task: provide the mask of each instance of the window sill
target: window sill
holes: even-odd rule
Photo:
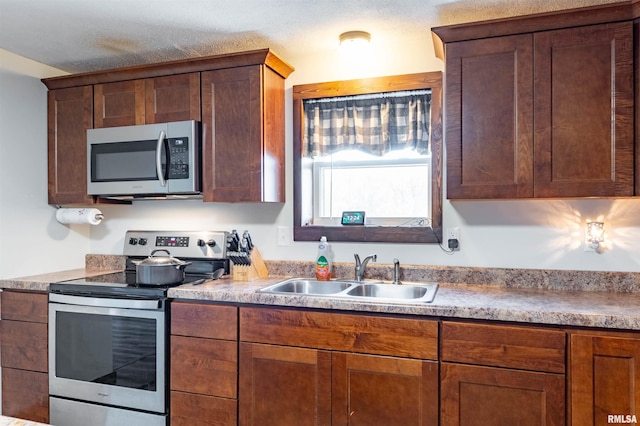
[[[415,227],[362,226],[296,226],[294,229],[294,241],[319,241],[322,236],[326,236],[329,242],[370,242],[393,243],[440,243],[442,240],[442,228]]]

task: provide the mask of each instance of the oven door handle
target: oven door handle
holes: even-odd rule
[[[49,293],[49,300],[51,302],[75,305],[98,307],[132,309],[153,310],[158,310],[162,308],[163,300],[155,300],[108,298],[102,298],[79,296],[65,295],[54,293]]]

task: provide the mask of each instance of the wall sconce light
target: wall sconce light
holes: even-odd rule
[[[587,222],[587,225],[585,239],[589,249],[599,253],[602,251],[602,244],[605,240],[604,222]]]
[[[339,43],[341,50],[355,51],[369,46],[370,41],[371,37],[370,33],[363,31],[348,31],[340,34],[339,39]]]

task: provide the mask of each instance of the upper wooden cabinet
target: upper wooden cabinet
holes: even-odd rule
[[[629,13],[617,7],[610,7],[599,18],[595,8],[578,13],[552,14],[501,21],[435,28],[434,32],[443,40],[446,66],[445,110],[447,161],[447,196],[451,199],[606,197],[634,195],[633,25]],[[626,21],[614,23],[596,22],[621,17],[629,17]]]
[[[474,198],[533,197],[533,88],[532,35],[516,35],[487,40],[476,40],[452,43],[446,47],[446,86],[445,91],[447,166],[447,198]]]
[[[159,123],[173,121],[200,120],[200,72],[137,80],[99,84],[94,85],[94,124],[96,128]]]
[[[197,120],[203,123],[203,197],[205,201],[234,202],[284,202],[284,80],[294,69],[267,49],[253,51],[120,69],[44,79],[44,83],[49,89],[49,204],[90,204],[97,200],[86,195],[86,129],[93,128],[147,124],[172,121]]]
[[[216,70],[202,73],[203,193],[205,201],[234,202],[284,202],[285,193],[284,182],[284,78],[262,64],[240,68]]]
[[[87,195],[87,185],[86,130],[92,128],[93,110],[93,104],[92,100],[93,92],[92,85],[50,90],[48,94],[48,204],[93,203],[93,197]]]

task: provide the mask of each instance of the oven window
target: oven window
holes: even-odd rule
[[[64,312],[58,311],[56,315],[56,373],[57,377],[151,391],[156,391],[156,358],[157,344],[156,339],[157,325],[155,319]]]

